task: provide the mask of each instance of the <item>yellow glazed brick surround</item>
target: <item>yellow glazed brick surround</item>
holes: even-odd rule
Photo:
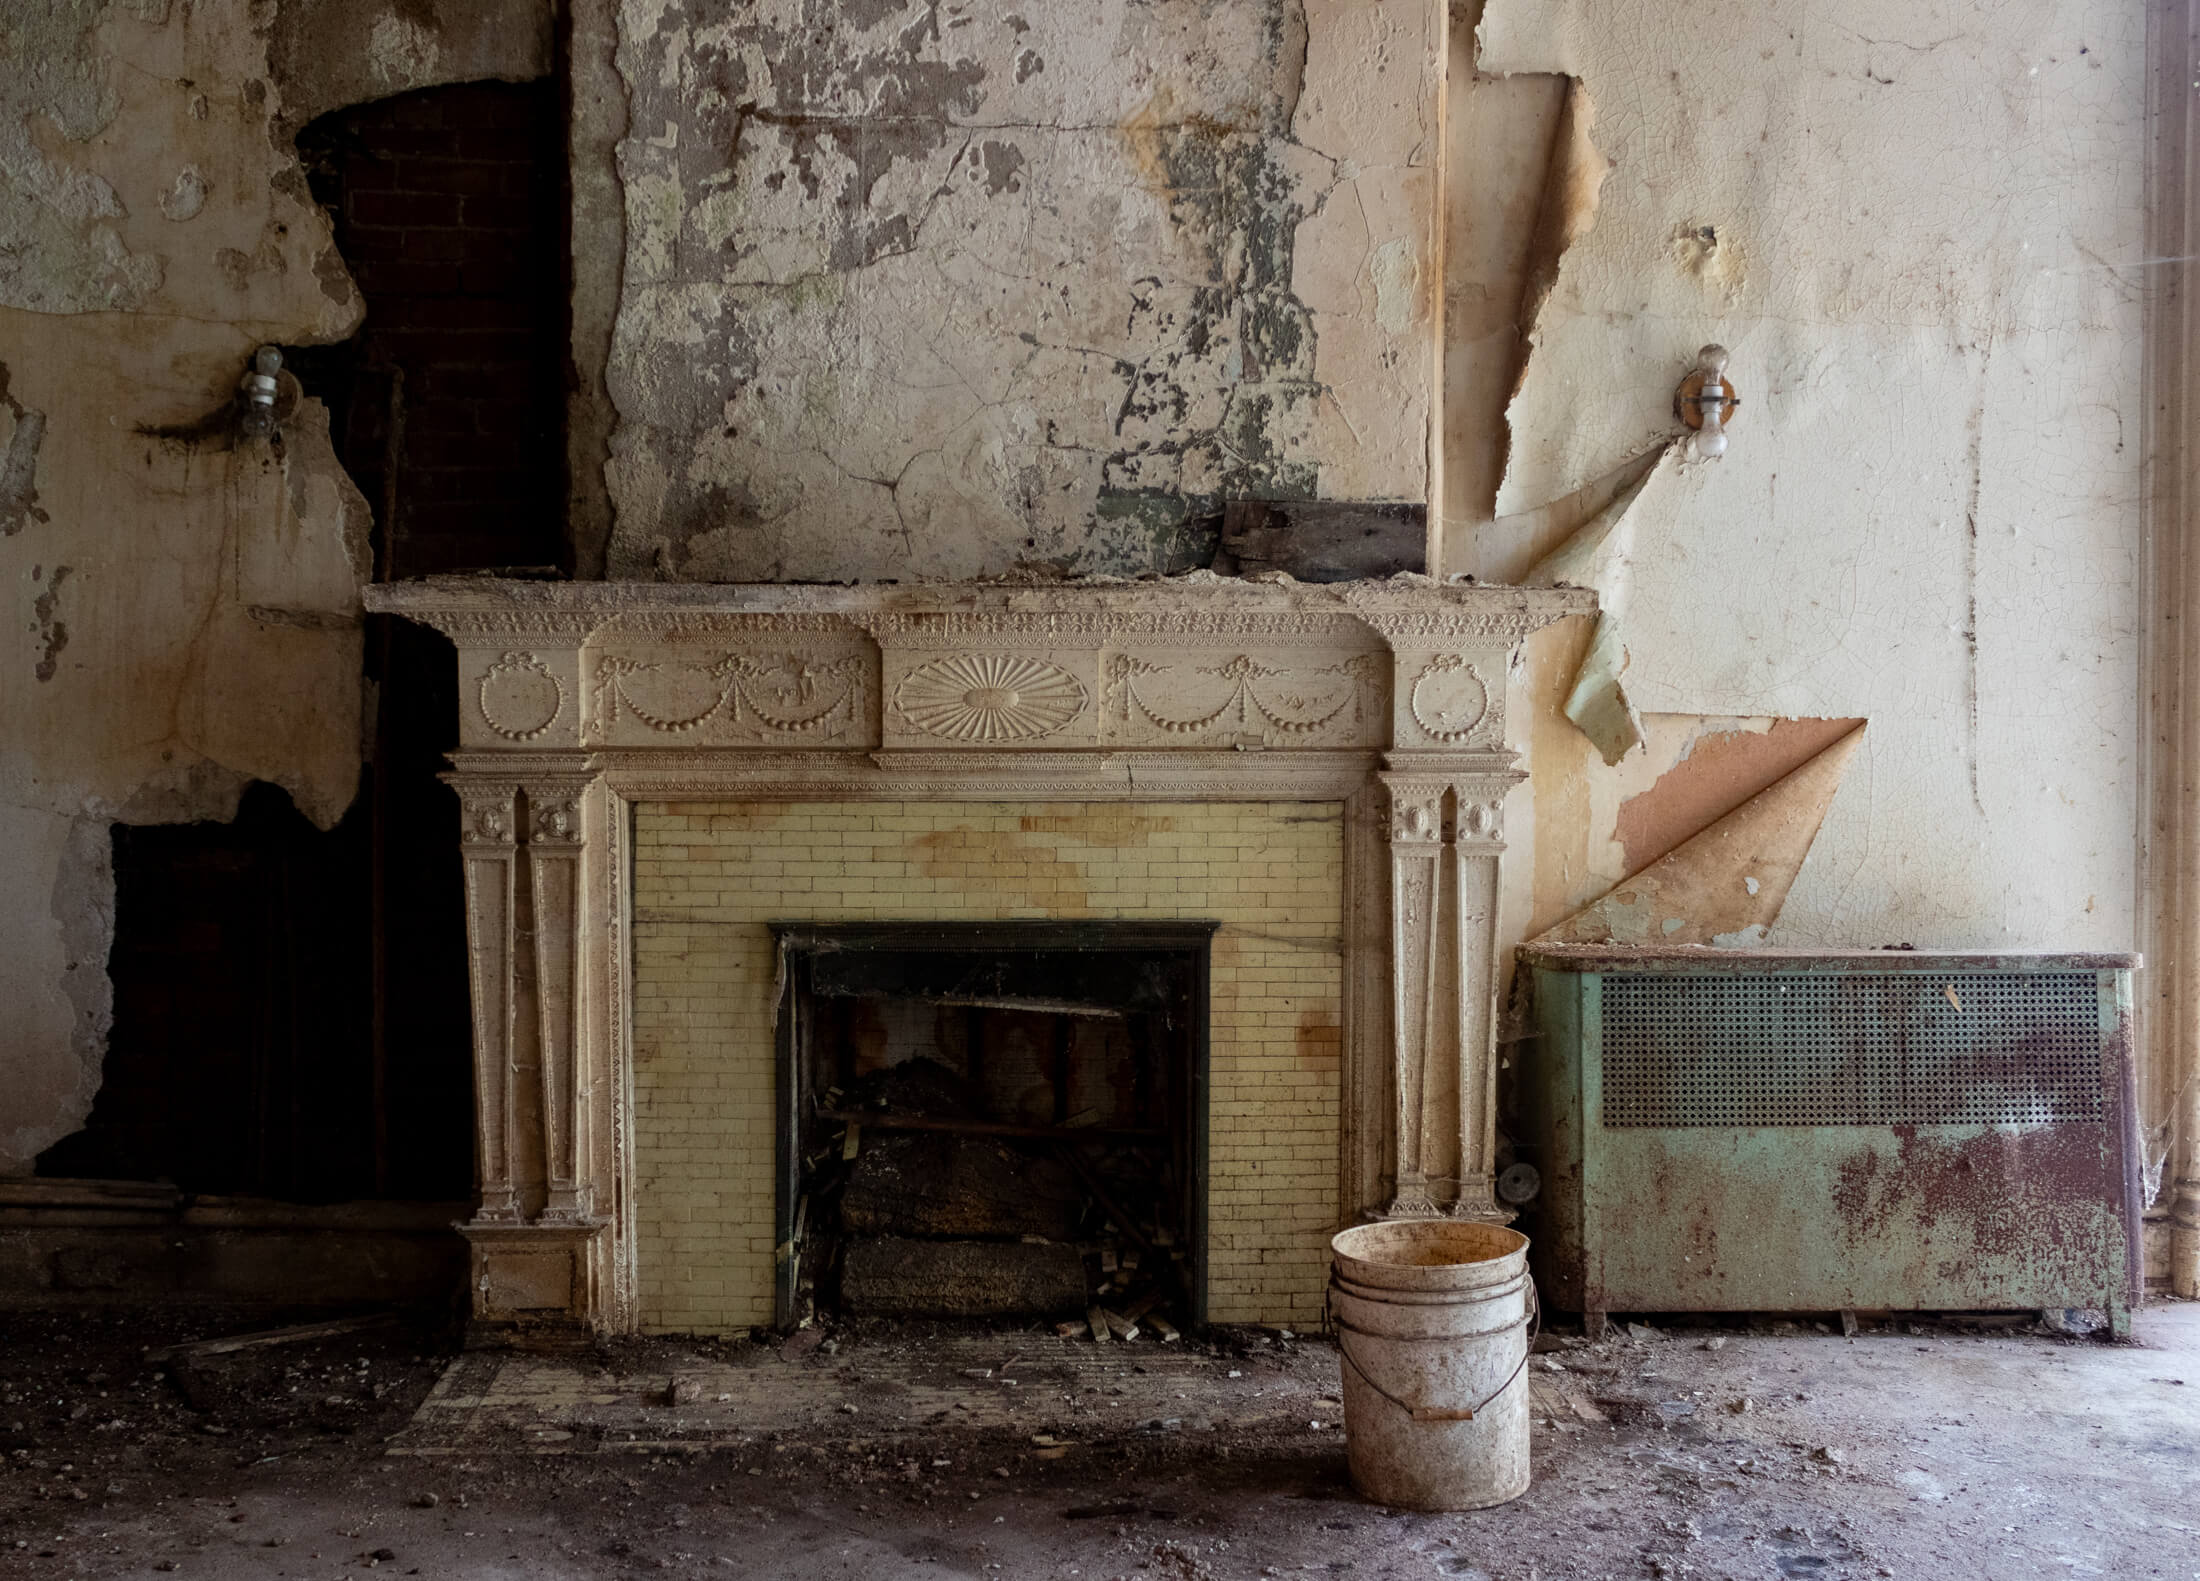
[[[835,803],[641,804],[635,812],[633,1044],[634,1158],[641,1327],[654,1332],[723,1331],[772,1321],[776,968],[768,921],[1176,918],[1220,921],[1212,953],[1207,1279],[1210,1320],[1317,1322],[1327,1274],[1327,1238],[1338,1225],[1343,860],[1341,806],[1333,803]]]

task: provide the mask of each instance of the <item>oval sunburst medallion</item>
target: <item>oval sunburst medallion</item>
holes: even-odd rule
[[[1086,688],[1066,668],[1033,657],[1004,654],[966,654],[929,662],[908,674],[895,690],[895,710],[915,729],[943,739],[973,742],[1032,741],[1056,733],[1085,711]]]

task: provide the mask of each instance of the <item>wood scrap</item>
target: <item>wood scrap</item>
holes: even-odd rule
[[[395,1323],[403,1316],[397,1308],[380,1312],[149,1349],[143,1353],[147,1361],[157,1362],[182,1357],[197,1358],[274,1345],[307,1341],[357,1332]]]

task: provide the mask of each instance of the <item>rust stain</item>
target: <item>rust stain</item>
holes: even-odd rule
[[[1088,845],[1112,849],[1130,848],[1147,844],[1155,834],[1173,832],[1178,825],[1173,817],[1147,815],[1101,807],[1071,815],[1049,814],[1024,815],[1018,821],[1023,833],[1071,838]]]
[[[920,871],[951,888],[992,898],[994,905],[1023,905],[1063,919],[1093,915],[1085,872],[1043,844],[992,831],[965,829],[938,830],[918,837],[914,844]]]
[[[1341,1020],[1334,1010],[1319,1007],[1301,1010],[1296,1031],[1297,1062],[1304,1067],[1322,1070],[1336,1070],[1341,1063]]]
[[[1171,145],[1180,138],[1215,144],[1261,131],[1258,106],[1244,102],[1226,107],[1222,116],[1199,110],[1183,111],[1170,88],[1165,86],[1117,128],[1133,164],[1150,190],[1173,196],[1180,188],[1170,161]]]
[[[1904,1236],[1912,1226],[1940,1230],[1965,1226],[1977,1254],[2002,1262],[2066,1244],[2092,1222],[2092,1209],[2108,1185],[2100,1127],[2089,1124],[2059,1124],[2020,1128],[1995,1127],[1954,1141],[1909,1124],[1894,1126],[1896,1157],[1885,1162],[1877,1151],[1863,1151],[1843,1161],[1832,1197],[1851,1243]]]

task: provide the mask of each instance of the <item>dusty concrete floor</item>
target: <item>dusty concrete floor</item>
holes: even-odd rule
[[[2140,1314],[2133,1346],[1940,1324],[1871,1327],[1853,1340],[1802,1328],[1678,1328],[1551,1352],[1536,1368],[1535,1486],[1512,1506],[1461,1516],[1399,1514],[1360,1502],[1345,1483],[1335,1353],[1319,1341],[1225,1334],[1216,1344],[1093,1346],[1045,1336],[893,1329],[845,1333],[815,1349],[641,1341],[555,1359],[475,1352],[454,1357],[435,1335],[402,1328],[164,1368],[143,1361],[143,1346],[224,1330],[219,1318],[0,1318],[0,1576],[447,1577],[751,1576],[908,1578],[1490,1577],[2200,1577],[2200,1305],[2161,1305]],[[694,1401],[661,1403],[673,1375],[693,1379]]]

